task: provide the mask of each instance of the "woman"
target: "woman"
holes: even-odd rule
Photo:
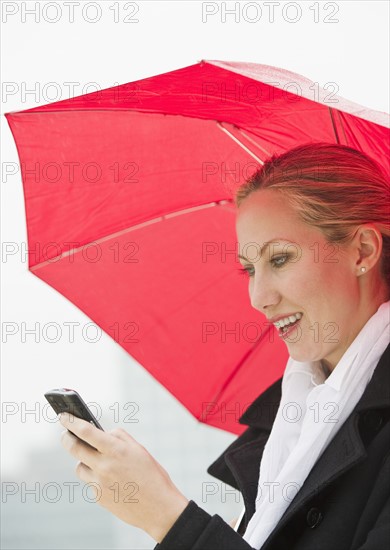
[[[390,537],[389,458],[390,401],[389,388],[389,281],[390,263],[389,186],[379,167],[365,155],[348,147],[324,144],[309,144],[271,158],[237,191],[237,233],[240,251],[255,251],[250,256],[240,255],[243,270],[247,274],[251,304],[273,322],[290,355],[283,377],[259,397],[240,419],[249,427],[207,471],[242,491],[246,512],[240,534],[216,515],[212,517],[182,494],[162,467],[123,429],[104,433],[83,421],[62,414],[61,423],[90,445],[64,431],[63,446],[78,459],[77,474],[84,481],[98,483],[102,490],[99,502],[124,521],[144,530],[157,541],[159,550],[297,549],[372,550],[386,547]],[[123,503],[127,481],[135,482],[138,488],[137,503]],[[276,418],[265,415],[270,403],[277,406]],[[115,482],[120,495],[110,489]]]

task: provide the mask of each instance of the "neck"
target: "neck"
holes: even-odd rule
[[[325,360],[321,360],[320,363],[322,369],[324,373],[326,378],[328,377],[332,370],[332,369],[329,368],[328,364]]]
[[[353,331],[350,335],[348,340],[345,344],[344,349],[338,351],[338,353],[336,357],[321,360],[321,365],[326,377],[335,369],[342,356],[368,321],[377,311],[381,304],[386,303],[389,299],[389,295],[387,289],[382,292],[378,292],[375,297],[371,296],[370,300],[361,300],[359,307],[356,313],[356,319],[357,321]]]

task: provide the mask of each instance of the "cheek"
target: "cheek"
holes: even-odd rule
[[[309,299],[318,298],[323,294],[323,290],[331,283],[331,278],[328,273],[324,273],[318,264],[312,262],[305,262],[301,260],[293,267],[295,268],[288,279],[287,284],[291,297],[296,296],[301,300],[308,301]]]
[[[333,309],[332,303],[334,298],[337,306],[338,299],[334,293],[333,295],[334,279],[332,275],[332,270],[324,270],[320,264],[310,261],[297,266],[287,283],[284,290],[285,297],[290,298],[293,304],[307,313],[307,319],[310,323],[314,322],[323,316],[328,317],[329,313],[329,309]]]
[[[304,267],[305,275],[301,271],[297,276],[295,283],[296,289],[299,289],[299,294],[293,292],[292,296],[295,295],[307,312],[310,322],[318,321],[322,326],[329,322],[340,324],[342,319],[351,309],[351,304],[356,303],[356,281],[349,276],[342,264],[337,263],[317,262],[319,263],[312,262]]]

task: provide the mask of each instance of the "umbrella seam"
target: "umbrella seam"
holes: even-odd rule
[[[329,108],[329,111],[333,128],[333,129],[336,139],[337,144],[340,144],[340,141],[337,129],[336,127],[334,118],[333,114],[333,110],[330,106]]]
[[[345,143],[347,145],[348,145],[348,141],[345,132],[345,130],[341,116],[341,114],[340,110],[337,110],[337,113],[340,125],[343,132]]]
[[[191,212],[201,210],[212,207],[219,206],[226,208],[226,203],[233,204],[233,201],[229,199],[223,199],[220,201],[214,201],[210,203],[207,203],[188,208],[170,212],[152,219],[140,223],[136,225],[110,234],[88,242],[64,252],[59,255],[29,267],[29,271],[34,271],[48,264],[53,263],[59,259],[69,256],[72,253],[77,253],[84,250],[85,246],[92,243],[99,244],[130,232],[158,222]]]
[[[238,372],[247,360],[254,352],[264,340],[265,336],[272,330],[272,325],[269,325],[263,336],[250,348],[242,358],[238,364],[226,380],[222,386],[218,391],[212,400],[213,404],[215,402],[217,403],[221,396],[228,386],[232,381]],[[203,415],[200,415],[199,418],[200,421],[205,422]]]

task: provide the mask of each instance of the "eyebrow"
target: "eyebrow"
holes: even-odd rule
[[[275,238],[271,240],[264,243],[263,247],[260,248],[260,254],[261,254],[267,249],[270,244],[274,242],[279,242],[281,239],[281,241],[292,242],[284,238]],[[238,256],[237,257],[245,260],[249,262],[249,261],[245,256],[238,254]]]

